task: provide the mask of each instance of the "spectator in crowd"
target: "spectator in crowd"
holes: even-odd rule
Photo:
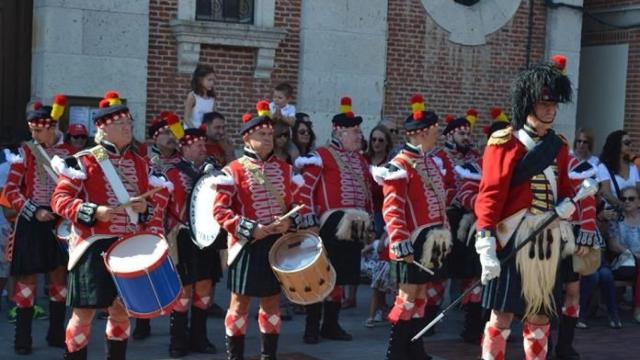
[[[89,147],[89,141],[88,134],[87,130],[85,126],[81,124],[70,124],[67,131],[64,141],[69,144],[78,150],[78,151]]]
[[[572,154],[574,156],[579,160],[583,161],[585,160],[592,164],[595,168],[599,165],[600,161],[597,156],[593,155],[594,138],[590,131],[580,128],[576,133]]]
[[[204,114],[215,110],[216,93],[214,88],[215,82],[215,73],[213,67],[209,65],[198,64],[192,75],[191,86],[191,91],[189,92],[185,101],[184,116],[184,120],[185,128],[196,128],[201,126]]]
[[[391,158],[401,150],[404,144],[404,140],[401,135],[400,130],[395,121],[389,118],[384,118],[376,125],[381,125],[387,128],[392,138],[392,148],[391,152],[390,157]]]
[[[305,156],[311,153],[315,148],[315,144],[316,136],[313,130],[310,117],[305,113],[296,113],[296,120],[292,129],[292,143],[294,147],[292,152],[294,162],[299,155]]]
[[[273,95],[273,100],[270,104],[270,110],[273,115],[274,122],[277,124],[282,123],[290,127],[293,126],[296,119],[296,109],[294,105],[290,104],[293,98],[293,87],[287,83],[280,83],[274,88]]]
[[[290,127],[280,123],[274,125],[274,147],[273,152],[276,157],[283,161],[287,162],[288,164],[292,164],[292,157],[289,152],[290,146]]]
[[[226,119],[221,113],[214,111],[203,114],[202,125],[206,128],[207,140],[206,147],[208,156],[213,157],[222,167],[235,159],[234,146],[230,139],[227,137],[226,130]]]
[[[615,279],[624,280],[631,280],[635,282],[634,305],[634,319],[640,324],[640,275],[639,277],[640,267],[638,264],[640,260],[640,202],[638,189],[634,186],[622,188],[620,199],[623,203],[622,219],[610,222],[609,235],[609,249],[617,256],[612,264],[613,271]]]
[[[366,154],[366,158],[371,166],[381,166],[389,161],[391,151],[393,147],[392,136],[389,130],[383,125],[378,125],[372,129],[369,138],[369,148]],[[374,211],[374,224],[375,238],[380,240],[384,227],[384,223],[382,215],[382,203],[384,198],[382,192],[382,187],[375,183],[374,184],[371,192]]]
[[[601,183],[601,194],[604,198],[609,206],[614,208],[621,212],[624,204],[620,199],[621,193],[621,189],[633,186],[637,187],[640,179],[637,167],[632,162],[632,141],[630,136],[625,130],[617,130],[608,135],[600,157],[601,164],[598,169],[598,178]]]
[[[386,297],[387,293],[393,293],[396,287],[391,278],[389,272],[389,260],[388,251],[389,239],[386,233],[383,233],[381,238],[374,241],[363,249],[363,253],[368,251],[372,252],[373,265],[371,269],[371,286],[373,290],[371,299],[369,315],[364,324],[367,327],[371,328],[382,322],[385,322],[388,306],[386,302]]]

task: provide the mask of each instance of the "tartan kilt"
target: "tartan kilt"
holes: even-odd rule
[[[54,228],[56,220],[45,222],[41,222],[34,217],[30,221],[19,215],[16,221],[13,243],[13,249],[10,273],[13,276],[27,275],[50,272],[61,266],[66,266],[68,259],[68,253],[64,249],[63,245],[59,242],[54,233]]]
[[[201,249],[193,243],[189,229],[184,228],[179,231],[177,237],[178,255],[179,261],[176,267],[183,285],[190,285],[198,281],[207,280],[212,279],[215,283],[219,280],[222,274],[219,252],[213,244]]]
[[[118,295],[117,289],[111,274],[106,267],[103,256],[112,244],[116,242],[119,238],[115,237],[113,238],[101,239],[92,244],[83,254],[74,267],[69,271],[68,280],[68,288],[67,305],[76,308],[105,308],[111,306]]]
[[[425,284],[425,283],[442,279],[446,273],[446,262],[440,269],[434,270],[435,275],[431,275],[412,264],[407,263],[404,261],[391,261],[390,268],[390,276],[396,284]],[[437,226],[426,228],[421,230],[413,244],[414,254],[414,261],[419,262],[422,257],[423,248],[430,230],[437,228],[439,227]]]
[[[356,285],[360,283],[361,260],[361,251],[364,245],[359,241],[349,241],[339,240],[336,236],[337,227],[344,214],[342,211],[336,211],[329,216],[320,229],[320,236],[328,255],[330,261],[336,272],[336,286],[345,285]]]
[[[253,297],[266,297],[276,295],[280,293],[280,285],[271,268],[269,261],[269,252],[275,241],[282,235],[272,235],[262,239],[245,245],[228,269],[228,274],[227,285],[230,291],[238,294]]]

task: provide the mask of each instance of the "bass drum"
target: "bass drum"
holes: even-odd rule
[[[224,174],[218,170],[211,170],[203,173],[197,178],[188,201],[189,218],[188,218],[192,241],[201,249],[211,245],[218,239],[223,238],[227,238],[224,236],[219,236],[221,232],[221,228],[217,221],[213,218],[213,209],[216,192],[215,177]]]

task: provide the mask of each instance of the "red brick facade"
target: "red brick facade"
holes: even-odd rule
[[[275,67],[270,79],[257,79],[253,77],[256,59],[256,49],[201,45],[200,62],[212,65],[216,72],[217,109],[227,117],[227,125],[231,135],[236,136],[242,114],[250,111],[255,113],[255,103],[260,99],[271,99],[272,87],[281,82],[289,82],[296,90],[298,76],[300,37],[300,2],[296,0],[276,0],[275,26],[287,30],[287,35],[276,51]],[[191,75],[177,73],[177,43],[168,22],[177,17],[177,0],[151,0],[149,16],[149,49],[148,60],[147,105],[147,122],[164,110],[176,111],[182,116],[186,96],[190,89]]]
[[[385,93],[384,114],[398,122],[402,122],[409,112],[409,99],[416,91],[423,94],[428,106],[441,115],[449,114],[462,115],[472,106],[479,111],[478,125],[482,126],[491,120],[489,113],[491,107],[500,106],[509,114],[509,88],[514,76],[526,66],[529,11],[529,1],[523,1],[514,17],[503,27],[494,33],[487,36],[487,44],[479,46],[462,46],[448,41],[449,34],[435,23],[426,12],[420,0],[389,0],[387,67],[387,84]],[[534,1],[530,60],[532,64],[541,60],[544,52],[546,10],[542,1]]]
[[[640,138],[640,28],[636,28],[627,30],[614,29],[591,32],[583,28],[582,46],[611,45],[628,43],[629,47],[628,52],[627,77],[625,107],[624,129],[631,133],[636,140]],[[585,10],[589,11],[615,7],[633,5],[637,6],[640,5],[640,0],[585,0]]]

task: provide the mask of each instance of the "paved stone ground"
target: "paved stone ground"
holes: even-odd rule
[[[355,336],[353,342],[324,341],[317,345],[304,345],[301,340],[304,323],[304,315],[295,315],[293,321],[283,323],[283,332],[280,339],[279,360],[371,360],[384,359],[389,329],[385,324],[371,329],[363,327],[363,320],[367,317],[370,292],[367,286],[361,286],[359,290],[358,308],[342,311],[342,325]],[[623,313],[624,330],[609,329],[606,324],[606,315],[590,320],[590,329],[577,331],[576,347],[583,355],[582,360],[593,360],[640,359],[640,325],[633,322],[630,310]],[[457,336],[461,328],[462,318],[460,311],[455,311],[438,325],[436,335],[425,339],[427,350],[439,360],[476,359],[479,354],[479,346],[462,343]],[[45,339],[47,324],[47,320],[34,320],[34,353],[29,356],[18,356],[13,354],[13,325],[6,321],[7,305],[3,300],[0,315],[0,359],[26,359],[37,360],[62,359],[62,350],[46,347]],[[152,336],[142,341],[129,341],[128,359],[160,360],[168,358],[168,318],[152,319]],[[188,356],[183,359],[201,359],[220,360],[224,359],[224,332],[222,319],[209,318],[209,339],[219,348],[219,354],[206,356],[201,354]],[[89,352],[89,359],[104,359],[104,344],[103,337],[105,320],[95,320]],[[250,324],[247,337],[246,352],[248,359],[256,359],[259,351],[259,338],[257,332],[257,321],[253,320]],[[513,339],[509,342],[508,359],[522,359],[520,326],[513,326]],[[216,292],[216,303],[225,306],[228,301],[228,292],[221,286],[221,290]],[[46,306],[46,299],[39,299],[40,303]]]

